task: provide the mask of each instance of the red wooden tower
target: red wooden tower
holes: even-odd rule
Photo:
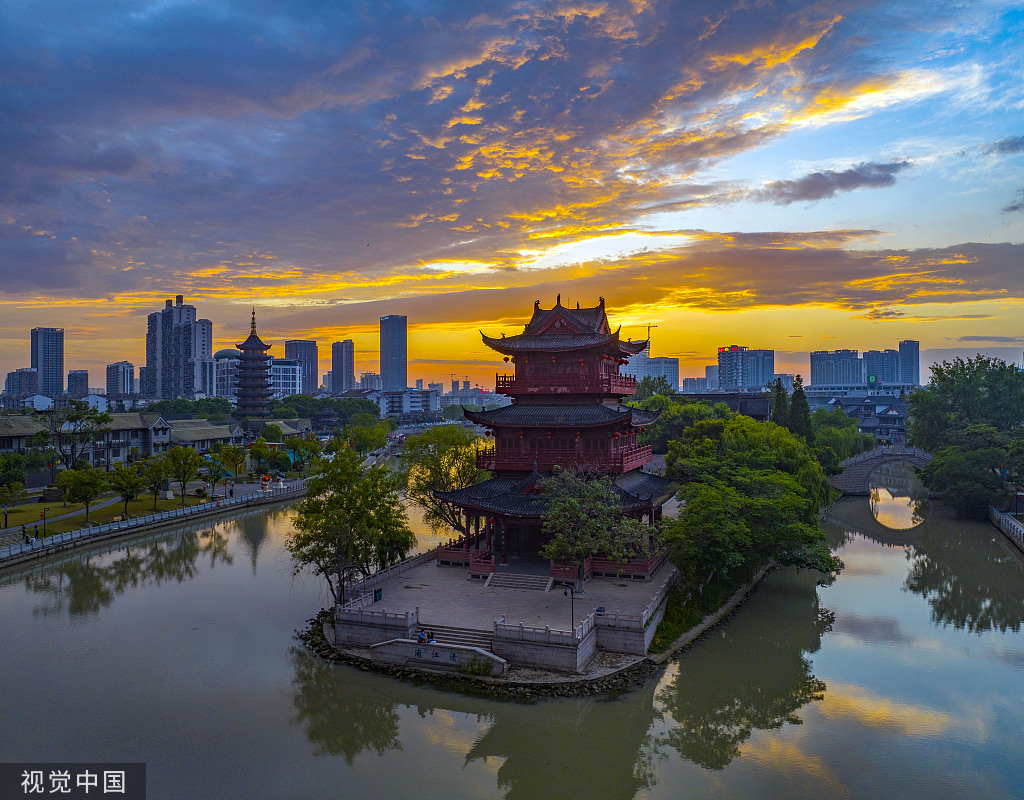
[[[563,308],[559,296],[554,307],[545,311],[536,300],[532,318],[521,334],[494,338],[483,335],[483,342],[514,365],[514,374],[496,376],[496,391],[512,397],[512,404],[492,411],[465,412],[466,418],[484,427],[494,441],[478,452],[478,467],[492,471],[494,478],[460,490],[436,495],[460,507],[467,518],[467,530],[483,531],[488,547],[503,563],[511,556],[536,554],[543,544],[540,519],[546,504],[536,485],[556,467],[614,477],[623,513],[652,521],[660,517],[661,507],[671,494],[666,479],[642,470],[652,457],[651,446],[638,444],[637,438],[660,414],[621,405],[622,398],[635,394],[635,380],[619,374],[628,357],[644,350],[646,341],[625,341],[609,327],[603,297],[595,308]]]

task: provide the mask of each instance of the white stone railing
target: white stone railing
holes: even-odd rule
[[[494,622],[494,638],[517,641],[575,646],[589,633],[594,629],[594,616],[593,612],[581,623],[571,630],[554,629],[549,626],[540,627],[528,626],[522,623],[514,624],[505,623],[503,618]]]
[[[200,504],[98,525],[90,525],[77,530],[48,536],[29,543],[14,543],[0,547],[0,562],[24,554],[41,553],[70,544],[87,542],[113,533],[126,532],[176,520],[186,521],[191,518],[224,510],[233,507],[250,505],[254,502],[274,502],[300,496],[306,491],[304,479],[290,487],[255,492],[230,498],[219,498]]]
[[[994,525],[1024,551],[1024,524],[1011,515],[1000,511],[991,506],[989,508],[989,516]]]
[[[403,626],[410,629],[418,625],[418,609],[408,612],[369,611],[363,608],[348,610],[343,609],[339,606],[335,607],[335,621],[384,626]]]

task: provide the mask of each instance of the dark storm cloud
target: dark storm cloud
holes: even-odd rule
[[[457,259],[488,262],[498,271],[515,269],[542,233],[545,245],[570,241],[582,231],[634,227],[645,212],[732,201],[743,188],[712,182],[697,175],[730,157],[768,145],[789,130],[775,114],[781,103],[795,113],[815,113],[824,97],[855,96],[861,84],[877,89],[890,77],[870,47],[900,46],[900,35],[921,25],[915,3],[887,3],[881,29],[871,4],[827,1],[800,5],[701,2],[669,4],[614,0],[588,6],[569,2],[296,3],[214,0],[205,3],[41,0],[10,0],[0,7],[0,131],[1,268],[15,277],[7,290],[100,297],[117,287],[159,293],[247,293],[264,284],[280,295],[328,287],[333,276],[383,285],[424,263]],[[890,186],[906,164],[892,161],[765,186],[764,199],[782,203],[826,198],[856,188]],[[744,274],[744,265],[730,261],[739,248],[724,248],[704,270]],[[862,262],[836,245],[829,270],[857,269]],[[935,3],[929,18],[940,26],[955,18],[957,3]],[[695,277],[688,292],[695,303],[713,303]],[[781,293],[759,284],[753,298]],[[669,255],[663,264],[698,264]],[[611,268],[591,281],[612,280]]]
[[[76,292],[107,289],[106,273],[134,260],[133,271],[167,289],[240,254],[263,251],[313,277],[332,271],[379,277],[402,265],[444,257],[456,247],[513,261],[530,232],[564,224],[623,224],[645,210],[702,202],[685,177],[735,154],[762,146],[785,132],[778,123],[752,124],[732,98],[756,85],[811,105],[825,84],[794,77],[826,61],[836,82],[863,75],[865,64],[854,34],[866,24],[848,3],[821,3],[802,8],[740,7],[725,9],[711,0],[679,7],[615,0],[591,7],[565,3],[270,3],[26,2],[4,3],[0,69],[7,79],[0,90],[0,197],[11,212],[6,222],[31,237],[46,232],[78,242],[92,257],[78,262],[98,278],[74,282]],[[890,181],[898,166],[874,164],[875,172],[831,177],[832,188],[812,188],[805,179],[776,193],[802,198]],[[22,271],[24,287],[61,285],[37,260]],[[0,257],[18,259],[32,248],[7,248]],[[245,266],[228,264],[230,275],[245,275]],[[833,35],[838,24],[845,26],[843,42]]]
[[[1009,155],[1024,152],[1024,135],[1008,137],[1000,140],[984,148],[985,153],[999,155]]]
[[[1017,200],[1003,208],[1002,211],[1008,213],[1024,210],[1024,188],[1017,191]]]
[[[796,180],[788,181],[777,181],[770,183],[763,189],[756,193],[756,197],[780,205],[803,201],[814,201],[830,198],[841,192],[847,192],[866,187],[873,188],[887,187],[894,184],[898,173],[911,165],[906,161],[885,163],[863,163],[841,172],[831,171],[823,171],[812,173]]]

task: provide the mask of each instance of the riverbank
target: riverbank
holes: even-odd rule
[[[334,612],[323,608],[297,636],[310,651],[329,661],[348,664],[359,669],[461,693],[522,702],[532,702],[543,698],[612,695],[629,690],[643,683],[654,674],[671,658],[694,643],[738,608],[771,570],[765,567],[748,583],[738,589],[717,609],[703,618],[700,623],[679,637],[662,653],[641,656],[600,651],[584,673],[571,675],[532,668],[510,666],[505,675],[497,677],[385,664],[371,660],[369,648],[338,647],[333,640]]]
[[[236,512],[240,508],[281,502],[302,497],[306,490],[305,480],[298,480],[290,486],[214,500],[201,504],[143,516],[126,520],[82,528],[78,530],[54,535],[28,543],[16,543],[0,547],[0,568],[11,565],[17,565],[85,545],[125,536],[135,533]]]

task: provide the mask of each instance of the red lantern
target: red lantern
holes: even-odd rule
[[[579,362],[580,365],[584,365],[585,364],[585,360],[584,359],[580,359]]]
[[[549,439],[553,438],[553,434],[552,432],[548,432],[547,434],[547,438]]]
[[[556,358],[555,356],[551,356],[551,361],[553,364],[556,360]]]
[[[616,432],[617,433],[613,433],[613,439],[618,439],[620,435],[620,434]]]
[[[581,433],[580,432],[576,432],[575,437],[578,441],[581,437]]]
[[[519,434],[519,438],[524,438],[525,434],[525,433],[521,431]]]
[[[640,430],[641,433],[646,433],[646,428],[644,427],[643,426]]]

